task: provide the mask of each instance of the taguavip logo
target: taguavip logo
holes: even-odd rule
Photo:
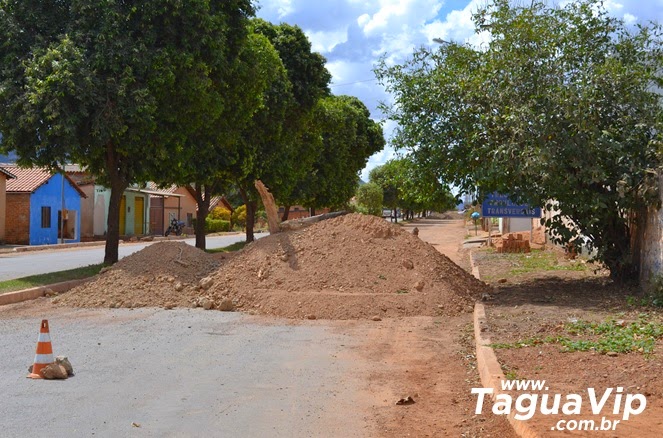
[[[495,394],[491,410],[494,415],[508,415],[514,412],[514,418],[518,420],[530,420],[537,412],[543,415],[564,416],[550,429],[561,431],[614,431],[620,422],[628,421],[632,416],[639,415],[645,410],[647,403],[646,397],[641,394],[626,393],[623,387],[607,388],[601,393],[592,388],[587,389],[586,398],[579,394],[556,394],[548,393],[548,388],[545,380],[501,380],[502,391],[527,391],[515,397],[505,393]],[[477,401],[475,414],[482,414],[486,405],[492,401],[485,396],[494,394],[493,388],[472,388],[472,394],[477,394]],[[601,420],[567,418],[571,416],[586,416],[591,414],[595,416],[602,415]],[[622,419],[614,419],[606,418],[607,412]]]

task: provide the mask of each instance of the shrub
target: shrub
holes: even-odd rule
[[[243,205],[235,209],[232,215],[232,220],[233,224],[241,227],[245,227],[246,225],[246,207],[247,206]]]
[[[206,220],[206,232],[209,233],[223,232],[230,231],[230,222],[226,220],[217,219],[213,219],[209,217]]]
[[[227,209],[221,206],[217,206],[209,213],[208,217],[215,220],[219,220],[230,221],[231,219],[231,212]]]

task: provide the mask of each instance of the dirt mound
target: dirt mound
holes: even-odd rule
[[[162,242],[151,245],[121,260],[116,264],[90,281],[76,288],[56,299],[59,304],[80,307],[103,307],[188,306],[194,298],[199,295],[199,280],[219,268],[219,259],[183,242]]]
[[[124,259],[91,281],[56,299],[60,304],[85,307],[107,307],[178,306],[211,308],[225,310],[237,309],[249,312],[295,318],[347,319],[426,315],[451,315],[472,310],[473,300],[486,291],[487,286],[470,275],[428,244],[399,227],[376,217],[352,214],[320,222],[303,229],[269,236],[252,243],[233,257],[231,262],[221,264],[217,257],[180,242],[157,243]]]
[[[275,235],[260,240],[247,247],[230,263],[223,266],[213,275],[214,285],[209,291],[209,297],[214,300],[231,298],[237,308],[264,314],[295,318],[343,319],[427,315],[451,315],[471,310],[474,299],[486,291],[486,286],[456,265],[430,245],[400,228],[376,217],[352,214],[321,222],[304,229]]]

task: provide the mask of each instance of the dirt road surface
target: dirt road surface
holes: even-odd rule
[[[470,313],[455,318],[441,317],[387,318],[381,321],[295,321],[197,309],[113,309],[77,310],[57,308],[44,299],[0,308],[0,367],[4,376],[0,383],[0,393],[5,395],[0,406],[0,426],[3,436],[198,436],[387,437],[453,436],[509,438],[515,436],[503,417],[474,415],[476,400],[469,390],[479,385],[474,363]],[[55,354],[68,354],[78,375],[61,382],[27,380],[25,376],[34,352],[40,318],[49,318]],[[465,254],[458,249],[465,232],[461,221],[429,220],[416,222],[422,237],[463,267]],[[412,396],[416,403],[397,407],[397,399]]]

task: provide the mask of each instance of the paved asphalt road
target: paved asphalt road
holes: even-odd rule
[[[370,407],[362,395],[361,364],[341,352],[349,348],[357,348],[358,339],[317,322],[295,323],[199,309],[178,309],[170,311],[159,309],[58,309],[46,302],[43,309],[33,304],[17,309],[0,309],[0,368],[2,375],[0,382],[0,436],[5,437],[350,437],[373,435],[361,414]],[[65,381],[27,380],[27,366],[33,362],[42,311],[48,316],[54,354],[69,356],[77,375]]]
[[[92,247],[83,247],[60,250],[49,250],[30,252],[0,254],[0,281],[8,280],[33,275],[66,270],[103,262],[104,254],[104,245]],[[233,243],[245,240],[245,234],[238,234],[234,235],[207,237],[207,248],[212,249],[227,246]],[[129,244],[121,244],[119,248],[119,257],[122,258],[142,249],[152,243],[131,243]],[[195,238],[183,240],[191,245],[195,245]],[[256,234],[256,239],[263,236],[266,234]]]

